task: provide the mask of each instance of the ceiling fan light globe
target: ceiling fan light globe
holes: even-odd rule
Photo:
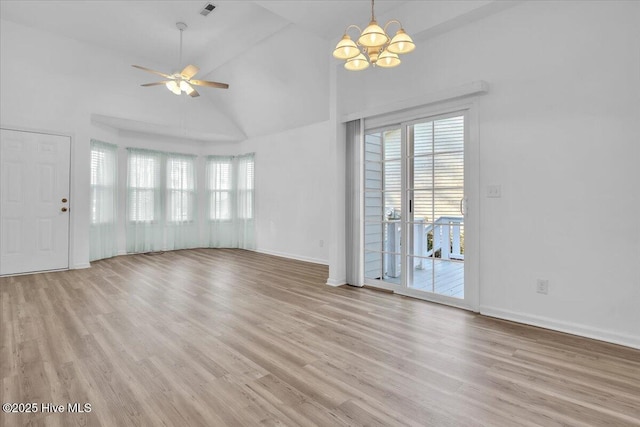
[[[381,47],[389,41],[389,38],[383,29],[379,26],[374,19],[362,32],[358,40],[359,44],[366,47]]]
[[[176,81],[174,80],[173,80],[166,83],[166,87],[172,92],[177,95],[179,95],[181,94],[181,90]]]
[[[334,58],[346,60],[356,57],[361,52],[355,43],[350,37],[349,35],[345,34],[341,40],[339,41],[334,50],[333,54]]]
[[[180,83],[179,88],[184,92],[189,95],[194,91],[194,88],[186,81],[182,80]]]
[[[401,28],[392,39],[387,49],[390,52],[396,54],[403,54],[411,52],[415,49],[415,45],[413,41],[409,35]]]

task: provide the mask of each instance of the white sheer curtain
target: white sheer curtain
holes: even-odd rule
[[[90,261],[111,257],[117,254],[116,229],[117,152],[117,146],[115,145],[91,139],[90,190]]]
[[[192,248],[198,246],[198,237],[195,165],[196,156],[129,148],[127,198],[127,219],[126,236],[128,253],[133,253]]]
[[[165,250],[182,249],[198,247],[198,232],[196,186],[196,156],[176,154],[167,154],[166,163],[166,189],[167,211],[165,233]]]
[[[254,153],[243,155],[237,157],[237,166],[236,207],[237,211],[236,220],[237,247],[244,249],[255,249],[254,226],[254,207],[255,203],[254,186]]]
[[[207,207],[207,218],[209,226],[209,247],[215,247],[255,249],[254,228],[254,154],[248,154],[236,157],[228,156],[208,156],[206,169],[208,202]]]
[[[127,253],[147,252],[163,250],[164,240],[163,226],[164,221],[163,214],[164,199],[163,195],[161,173],[163,157],[163,153],[156,151],[128,148],[127,216],[126,231]]]
[[[234,162],[234,157],[230,156],[209,156],[207,160],[206,173],[208,202],[207,205],[207,215],[209,240],[208,245],[211,247],[235,247],[235,225],[233,207],[235,203]]]

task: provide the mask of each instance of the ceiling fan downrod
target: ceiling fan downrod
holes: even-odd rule
[[[179,60],[178,69],[181,69],[182,65],[182,60],[183,60],[182,56],[183,44],[183,33],[188,27],[186,23],[182,22],[178,22],[177,21],[176,26],[180,32],[180,41]]]

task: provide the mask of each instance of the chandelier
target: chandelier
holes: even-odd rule
[[[401,62],[399,55],[411,52],[415,49],[415,45],[410,36],[406,33],[398,20],[392,19],[385,24],[384,29],[378,25],[374,15],[374,0],[371,0],[371,20],[368,26],[362,31],[357,25],[350,25],[346,28],[343,36],[332,53],[334,57],[346,61],[344,65],[347,70],[355,71],[367,69],[371,65],[387,68],[398,66]],[[392,39],[387,33],[387,28],[393,23],[398,24],[400,28]],[[352,28],[355,28],[361,33],[355,43],[347,33]]]

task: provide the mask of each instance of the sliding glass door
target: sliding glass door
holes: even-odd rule
[[[402,193],[403,133],[399,126],[365,134],[364,151],[365,171],[364,182],[364,272],[365,278],[384,288],[394,288],[401,284],[402,280],[402,235]]]
[[[428,299],[454,303],[465,300],[465,143],[468,139],[466,112],[460,112],[401,123],[395,126],[365,131],[364,144],[364,275],[366,284]]]
[[[407,165],[408,181],[406,196],[411,206],[407,217],[409,246],[406,286],[413,289],[463,299],[464,295],[464,115],[458,115],[451,117],[418,122],[408,125],[407,139],[408,147]]]

